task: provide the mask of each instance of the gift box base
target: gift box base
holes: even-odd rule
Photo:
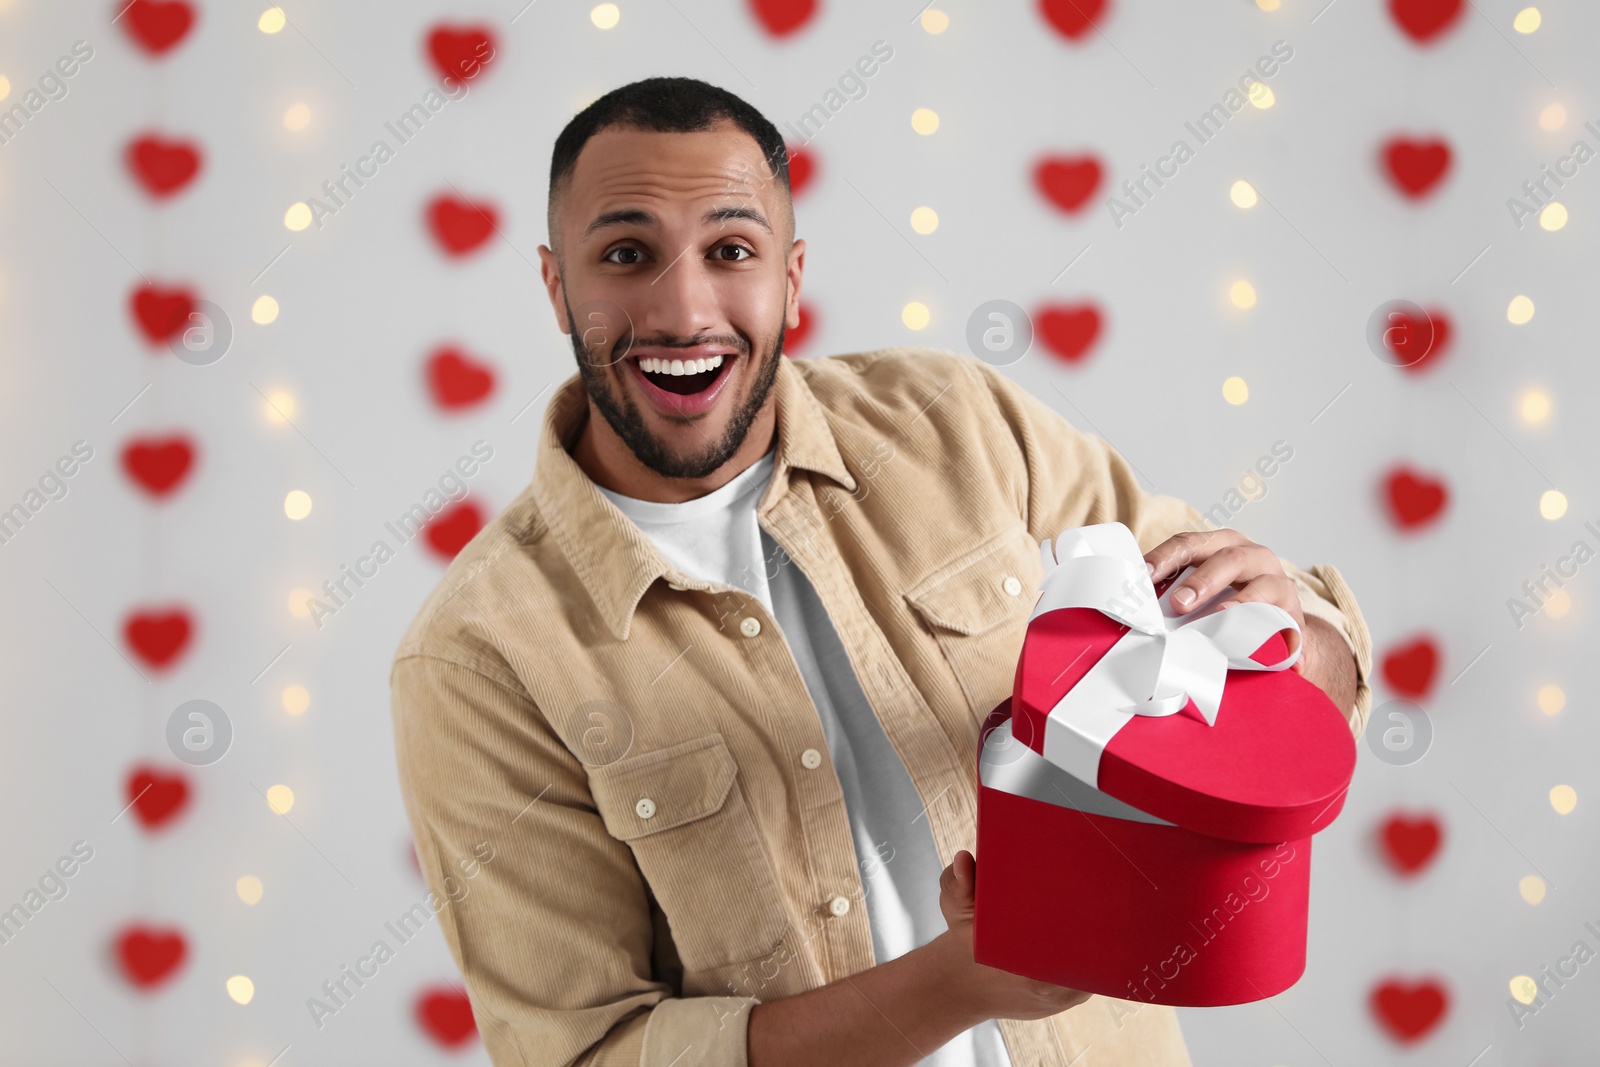
[[[1216,1006],[1262,1000],[1291,987],[1305,969],[1311,838],[1273,844],[1244,843],[1209,837],[1168,823],[1112,817],[1084,810],[1084,785],[1051,764],[1032,768],[1034,788],[1051,796],[1051,803],[979,784],[974,949],[975,961],[1025,976],[1115,998],[1176,1006]],[[982,735],[1009,719],[1009,702],[990,715]],[[1043,759],[1012,740],[1014,759]]]

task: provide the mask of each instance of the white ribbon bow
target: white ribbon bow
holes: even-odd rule
[[[1192,699],[1208,725],[1215,725],[1229,669],[1282,671],[1300,658],[1302,641],[1278,664],[1261,664],[1249,657],[1276,632],[1300,629],[1290,614],[1280,607],[1262,602],[1235,603],[1224,612],[1213,607],[1232,590],[1227,588],[1183,617],[1169,617],[1163,612],[1175,583],[1158,600],[1147,566],[1131,531],[1119,521],[1066,530],[1040,544],[1046,573],[1031,619],[1060,608],[1093,608],[1131,628],[1050,711],[1046,724],[1043,756],[1081,780],[1096,787],[1101,756],[1109,740],[1136,715],[1163,716],[1179,712]]]

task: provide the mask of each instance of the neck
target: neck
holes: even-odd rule
[[[776,436],[776,416],[774,398],[769,397],[737,451],[717,469],[700,478],[679,478],[666,476],[645,465],[615,432],[590,399],[587,418],[571,451],[574,460],[591,480],[607,490],[640,500],[664,503],[679,503],[698,498],[716,490],[747,469],[774,447]]]

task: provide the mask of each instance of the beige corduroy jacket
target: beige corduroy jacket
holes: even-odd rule
[[[403,638],[391,675],[399,772],[419,858],[438,899],[442,929],[465,979],[485,1045],[498,1066],[743,1067],[749,1009],[875,965],[857,855],[819,717],[776,622],[753,597],[678,573],[586,477],[567,451],[587,414],[585,390],[574,375],[549,402],[533,482],[460,553]],[[979,724],[1008,693],[1042,564],[1037,544],[1065,528],[1119,519],[1147,551],[1178,530],[1214,528],[1187,502],[1141,490],[1128,463],[983,362],[937,349],[899,348],[782,364],[776,385],[777,461],[758,519],[786,555],[768,566],[800,565],[836,625],[867,698],[920,792],[942,864],[975,842],[975,771]],[[1047,1020],[1000,1022],[1014,1067],[1181,1067],[1190,1063],[1174,1009],[1097,997]],[[1350,590],[1332,565],[1301,569],[1285,560],[1307,613],[1327,618],[1346,638],[1357,662],[1360,695],[1346,713],[1358,736],[1370,709],[1371,638]],[[488,843],[493,860],[473,865],[474,847]],[[471,894],[458,892],[470,865]]]

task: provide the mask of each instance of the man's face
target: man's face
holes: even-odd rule
[[[727,123],[688,135],[612,127],[597,134],[584,146],[559,207],[552,240],[561,244],[560,264],[548,248],[540,248],[544,277],[564,332],[569,333],[588,394],[611,427],[645,465],[668,477],[701,478],[721,467],[738,449],[767,398],[776,376],[785,326],[798,326],[798,293],[804,242],[790,242],[790,208],[753,138]]]

